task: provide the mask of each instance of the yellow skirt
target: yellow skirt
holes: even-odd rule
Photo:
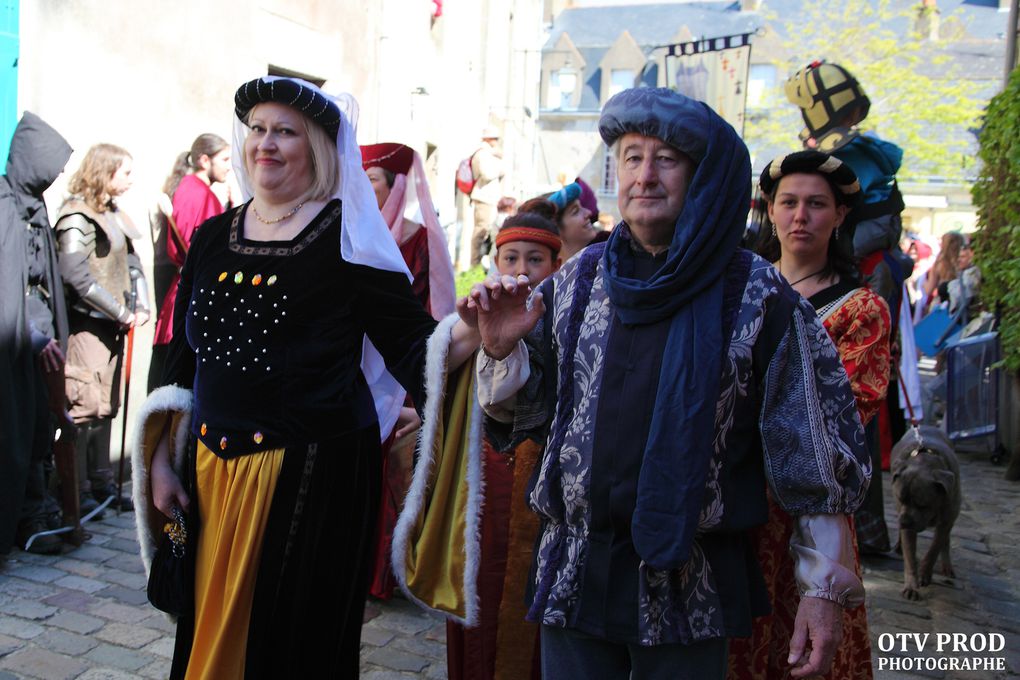
[[[187,680],[226,680],[243,678],[248,630],[265,529],[284,455],[284,449],[269,450],[226,460],[219,458],[199,441],[196,460],[197,500],[201,526],[196,557],[195,590],[196,601],[194,638],[186,675]]]

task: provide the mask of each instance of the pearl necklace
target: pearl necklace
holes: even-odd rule
[[[294,216],[303,206],[305,202],[299,202],[294,208],[284,215],[278,218],[270,219],[264,218],[259,212],[252,202],[252,210],[257,220],[266,225],[276,224],[284,221]]]

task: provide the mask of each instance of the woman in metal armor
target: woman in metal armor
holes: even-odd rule
[[[110,460],[111,423],[119,407],[119,387],[125,335],[129,329],[148,321],[149,309],[147,289],[140,261],[134,251],[132,240],[140,235],[131,220],[116,204],[116,199],[131,187],[132,158],[126,150],[111,144],[97,144],[90,149],[68,185],[70,195],[61,207],[56,226],[59,266],[68,297],[69,335],[66,370],[66,389],[70,414],[78,428],[77,446],[82,514],[86,514],[116,492]],[[114,499],[114,504],[126,510],[132,509],[130,499]]]

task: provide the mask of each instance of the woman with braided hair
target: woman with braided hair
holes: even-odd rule
[[[758,252],[778,269],[797,291],[812,304],[836,347],[848,375],[862,424],[872,419],[882,404],[888,383],[890,354],[890,321],[888,307],[881,297],[859,284],[853,258],[846,253],[838,235],[839,226],[860,197],[858,179],[848,165],[827,154],[808,149],[772,161],[762,173],[759,184],[766,203],[762,213]],[[797,677],[797,669],[787,663],[799,597],[790,548],[793,521],[769,495],[769,522],[753,532],[758,558],[769,591],[772,613],[754,620],[752,637],[731,640],[729,680],[773,680]],[[866,613],[863,604],[844,610],[843,636],[828,677],[834,680],[870,680],[872,673]],[[855,539],[853,564],[860,577],[860,566]],[[881,483],[873,468],[872,484]]]

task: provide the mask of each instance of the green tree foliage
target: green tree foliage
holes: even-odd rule
[[[791,149],[800,145],[795,134],[804,127],[797,108],[787,100],[782,88],[787,77],[814,60],[823,60],[843,66],[855,76],[872,102],[870,113],[860,128],[873,131],[905,150],[904,166],[899,174],[900,180],[923,180],[934,175],[956,181],[974,173],[970,129],[975,127],[983,102],[978,96],[980,86],[962,73],[941,50],[942,45],[963,35],[961,23],[953,17],[940,17],[940,42],[925,40],[926,22],[932,20],[931,11],[889,0],[845,0],[841,2],[804,2],[800,15],[766,16],[766,23],[774,29],[783,58],[776,61],[779,83],[768,96],[768,116],[749,114],[744,133],[751,149]]]
[[[985,124],[980,136],[979,157],[983,164],[971,194],[977,207],[979,232],[975,241],[975,259],[982,272],[981,297],[987,308],[1001,311],[1000,338],[1006,367],[1015,372],[1020,371],[1020,67],[1013,70],[1007,88],[991,100],[985,116]]]
[[[483,281],[486,277],[486,272],[481,265],[478,265],[456,275],[455,285],[456,295],[458,299],[467,295],[474,284]]]

